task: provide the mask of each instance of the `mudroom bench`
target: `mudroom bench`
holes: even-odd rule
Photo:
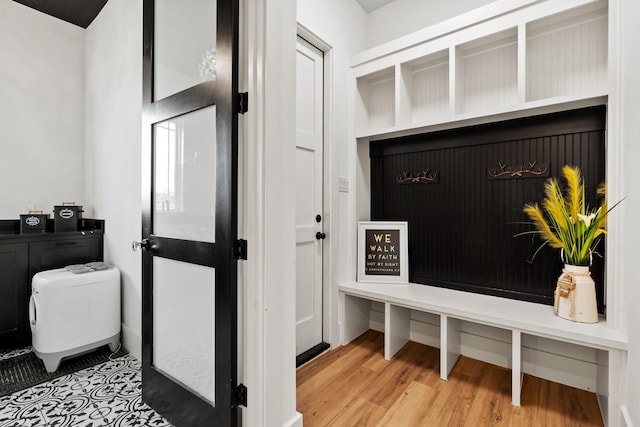
[[[345,345],[370,328],[370,311],[371,301],[376,301],[384,304],[384,358],[389,361],[397,351],[409,341],[411,309],[431,313],[440,316],[440,377],[445,381],[461,353],[461,321],[467,321],[500,328],[511,331],[512,404],[520,407],[522,379],[522,336],[526,334],[580,345],[604,351],[609,355],[607,363],[597,375],[599,380],[606,381],[607,396],[598,395],[605,420],[607,419],[608,407],[616,402],[612,409],[618,406],[617,390],[621,382],[620,374],[626,355],[628,343],[625,335],[609,326],[603,317],[597,324],[576,323],[555,316],[551,306],[418,284],[402,284],[349,282],[338,286],[342,311],[342,341]]]

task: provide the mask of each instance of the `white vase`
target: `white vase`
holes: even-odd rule
[[[577,266],[565,264],[562,275],[559,277],[554,295],[554,312],[559,317],[578,322],[587,323],[594,323],[598,322],[598,315],[595,288],[595,284],[590,274],[588,266]]]

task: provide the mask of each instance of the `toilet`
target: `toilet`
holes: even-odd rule
[[[32,334],[32,344],[35,355],[43,361],[47,372],[53,372],[57,370],[62,360],[85,353],[107,344],[112,351],[116,351],[119,345],[121,320],[120,311],[120,272],[116,267],[93,262],[95,269],[88,264],[83,268],[76,266],[40,272],[34,275],[32,282],[32,292],[29,305],[29,317]]]

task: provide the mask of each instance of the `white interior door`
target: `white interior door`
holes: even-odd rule
[[[323,53],[302,39],[298,38],[297,49],[297,103],[296,126],[297,131],[296,150],[296,210],[296,352],[297,356],[322,343],[322,255],[322,248],[324,239],[323,226]]]

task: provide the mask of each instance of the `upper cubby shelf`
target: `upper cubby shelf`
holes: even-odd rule
[[[572,94],[579,94],[591,90],[606,92],[607,84],[607,47],[608,43],[607,30],[607,11],[598,2],[587,6],[530,22],[526,26],[526,101],[532,101]]]
[[[406,125],[445,118],[450,114],[449,86],[449,50],[443,50],[420,58],[400,64],[398,123]]]
[[[357,81],[358,101],[358,122],[368,129],[385,129],[395,126],[395,68],[389,68],[380,70],[358,79]]]
[[[456,106],[455,111],[460,114],[490,110],[496,107],[516,105],[518,101],[517,81],[518,77],[517,69],[518,55],[517,28],[512,28],[501,32],[489,35],[455,46],[455,62]]]
[[[487,11],[493,16],[475,15],[465,21],[459,19],[365,52],[357,56],[353,68],[357,84],[356,105],[356,137],[372,137],[416,131],[448,123],[529,111],[584,106],[585,102],[602,102],[608,94],[608,0],[532,1],[519,9],[508,6],[508,2],[495,2],[504,9]]]

